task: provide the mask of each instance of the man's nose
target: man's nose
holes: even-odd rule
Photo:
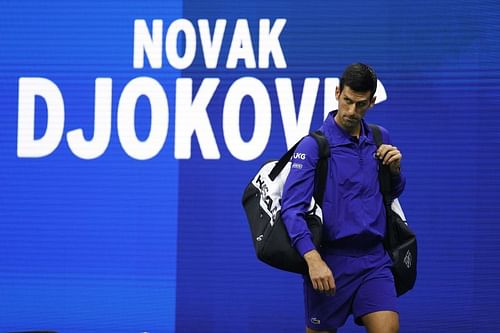
[[[352,114],[356,113],[356,104],[355,103],[348,105],[348,109],[347,107],[348,113]]]

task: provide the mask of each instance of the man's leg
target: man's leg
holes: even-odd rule
[[[306,333],[335,333],[338,331],[336,330],[320,331],[314,330],[307,327],[306,328]]]
[[[389,311],[378,311],[376,312],[370,313],[360,318],[361,319],[366,328],[368,333],[399,333],[399,316],[397,312]]]
[[[364,278],[363,282],[357,291],[353,303],[353,312],[356,323],[364,325],[368,333],[397,333],[399,330],[399,318],[397,302],[397,298],[393,275],[390,269],[390,260],[387,255],[378,258],[375,256],[367,256],[363,258],[367,263],[367,267],[378,267],[368,273]]]

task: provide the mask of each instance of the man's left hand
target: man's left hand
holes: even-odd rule
[[[377,157],[382,160],[382,163],[389,166],[391,173],[396,175],[400,173],[400,167],[401,163],[402,155],[398,148],[394,146],[386,144],[381,144],[376,153]]]

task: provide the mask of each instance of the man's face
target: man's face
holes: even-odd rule
[[[370,107],[372,107],[376,98],[370,98],[371,93],[370,91],[364,92],[358,92],[353,90],[348,86],[345,85],[341,93],[339,87],[336,88],[336,98],[338,102],[338,111],[335,117],[335,121],[345,130],[354,135],[359,134],[360,122]]]

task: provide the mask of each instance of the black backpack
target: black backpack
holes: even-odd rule
[[[397,295],[402,295],[413,288],[416,280],[417,270],[417,242],[415,233],[411,230],[406,221],[406,219],[398,199],[392,199],[391,190],[391,175],[388,165],[383,165],[380,160],[379,165],[379,177],[380,187],[384,200],[384,204],[386,211],[386,229],[384,245],[390,256],[393,262],[392,270],[394,277]],[[377,147],[383,143],[380,128],[376,125],[369,125],[372,130]]]
[[[307,275],[308,269],[306,262],[295,248],[291,245],[291,241],[281,217],[281,198],[284,184],[290,170],[291,164],[290,160],[300,140],[278,160],[265,163],[243,192],[242,204],[246,213],[251,232],[253,243],[258,259],[273,267],[283,270]],[[318,142],[319,154],[319,159],[316,167],[314,193],[309,210],[305,217],[308,227],[311,232],[314,244],[319,248],[322,240],[322,216],[321,207],[326,181],[330,151],[328,141],[320,130],[309,134]]]

